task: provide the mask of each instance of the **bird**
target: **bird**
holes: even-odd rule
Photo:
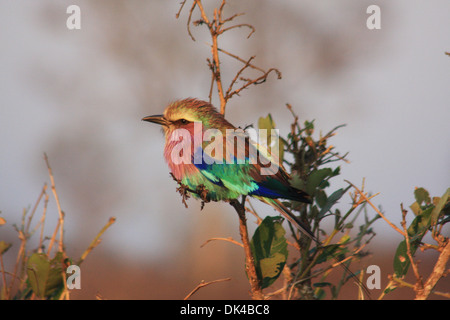
[[[316,238],[308,226],[304,223],[283,204],[280,199],[295,201],[308,204],[312,202],[311,196],[304,191],[293,187],[289,182],[290,176],[274,154],[266,147],[253,141],[245,131],[231,124],[211,103],[195,98],[187,98],[172,102],[166,108],[163,114],[144,117],[142,121],[154,123],[162,126],[165,138],[164,157],[174,178],[187,189],[194,198],[210,201],[230,201],[249,196],[257,199],[271,206],[280,213],[302,232],[312,239],[317,242]],[[214,135],[215,148],[213,152],[206,152],[213,143],[211,137],[204,139],[207,134]],[[227,135],[230,131],[234,135]]]
[[[265,146],[252,140],[245,131],[231,124],[211,103],[195,98],[188,98],[171,102],[162,114],[143,117],[141,120],[161,125],[165,138],[164,157],[174,178],[181,184],[196,198],[205,201],[235,201],[241,197],[251,196],[269,205],[285,217],[294,226],[301,232],[308,237],[320,248],[324,249],[321,242],[313,233],[310,228],[286,207],[279,199],[283,199],[308,204],[312,203],[312,197],[306,192],[290,185],[290,176],[276,155]],[[370,298],[370,291],[345,264],[338,264],[351,275]],[[234,134],[227,135],[228,131]],[[336,262],[340,260],[335,256]]]

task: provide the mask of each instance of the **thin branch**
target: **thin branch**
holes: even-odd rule
[[[363,192],[362,192],[353,184],[347,180],[343,180],[345,181],[351,185],[358,193],[377,213],[395,230],[402,235],[405,236],[404,232],[401,230],[386,218],[384,214],[379,210],[376,207]]]
[[[218,17],[216,19],[216,23],[221,25],[224,24],[224,20],[223,22],[222,17],[223,10],[225,6],[226,2],[226,0],[222,0],[222,2],[219,8],[218,13]]]
[[[41,224],[45,218],[45,213],[48,201],[48,194],[46,193],[47,185],[48,184],[44,184],[42,190],[28,219],[27,226],[22,228],[23,232],[19,229],[19,238],[21,241],[20,247],[18,251],[13,273],[13,277],[10,284],[9,292],[11,292],[13,288],[15,281],[17,278],[17,273],[21,258],[23,261],[24,259],[25,249],[27,241],[30,235],[29,230],[31,223],[33,217],[38,206],[41,201],[43,196],[45,195],[44,212],[43,218],[41,218]],[[35,231],[39,224],[33,229],[32,234]]]
[[[220,279],[207,282],[205,282],[202,280],[200,284],[195,287],[184,299],[185,300],[187,300],[195,293],[200,289],[204,287],[215,283],[227,281],[231,280],[231,278],[223,278],[225,279]]]
[[[78,265],[79,265],[84,261],[87,256],[100,242],[100,238],[103,234],[111,225],[115,223],[116,219],[115,217],[110,217],[106,225],[104,226],[93,240],[89,246],[85,251],[80,258],[80,259],[77,264]]]
[[[4,253],[0,252],[0,272],[2,273],[3,289],[4,299],[7,300],[9,299],[9,294],[11,287],[9,290],[8,288],[6,280],[6,274],[3,259],[3,254]],[[12,281],[14,281],[15,277],[15,273],[14,276],[14,277]]]
[[[213,59],[212,63],[214,71],[214,75],[217,86],[218,93],[220,101],[220,110],[223,115],[225,111],[226,102],[221,78],[220,63],[218,52],[218,37],[221,33],[219,20],[219,16],[221,16],[225,1],[223,1],[220,7],[220,12],[218,12],[216,7],[214,14],[214,21],[210,22],[206,14],[202,4],[201,0],[194,0],[193,5],[189,14],[188,24],[190,23],[193,11],[197,6],[200,11],[202,20],[208,27],[212,40],[212,47],[211,51]],[[195,40],[190,32],[190,30],[188,27],[188,31],[192,39]]]
[[[55,228],[51,238],[50,239],[49,244],[47,250],[47,256],[50,256],[50,254],[52,250],[54,243],[56,240],[56,238],[60,224],[60,221],[58,220]]]
[[[58,221],[60,237],[59,240],[59,249],[58,247],[59,252],[63,252],[64,250],[63,245],[64,223],[64,214],[61,208],[61,207],[58,195],[56,191],[55,183],[51,168],[48,159],[47,155],[44,153],[44,158],[47,165],[51,183],[51,187],[56,203],[59,217]]]
[[[416,282],[417,290],[423,290],[423,286],[422,277],[419,272],[418,267],[412,256],[410,241],[406,225],[406,216],[407,212],[408,211],[403,208],[403,204],[401,204],[402,215],[402,219],[401,224],[402,225],[405,236],[405,240],[407,249],[407,255],[410,261],[414,274],[416,278]]]
[[[196,1],[194,1],[189,13],[187,24],[187,30],[189,35],[193,41],[196,41],[190,30],[190,24],[192,16],[192,14],[196,6]]]
[[[187,0],[184,0],[181,4],[180,8],[176,15],[177,20],[178,19],[183,8]]]
[[[41,228],[39,240],[39,243],[38,252],[42,252],[44,236],[44,227],[46,218],[46,214],[49,200],[49,195],[46,193],[45,195],[43,212],[42,215],[40,222],[36,225],[36,229],[40,223]]]
[[[243,23],[244,24],[240,24],[232,26],[229,27],[221,30],[221,33],[228,31],[235,28],[247,27],[252,30],[251,31],[248,35],[247,38],[247,39],[251,37],[252,34],[256,31],[254,27],[253,26],[249,24]]]
[[[245,199],[241,204],[238,200],[234,199],[230,200],[230,204],[234,207],[239,217],[239,222],[240,224],[239,229],[242,241],[244,247],[245,259],[246,260],[245,267],[251,288],[252,298],[256,300],[263,300],[264,296],[256,270],[254,259],[253,255],[251,251],[246,222],[245,211]]]
[[[217,36],[216,36],[214,37],[213,38],[213,46],[212,53],[216,72],[215,73],[215,78],[220,101],[220,110],[222,114],[225,114],[225,111],[226,101],[223,88],[222,83],[220,68],[220,64],[218,52],[217,47],[218,49]]]
[[[263,219],[258,215],[251,202],[250,199],[248,199],[246,200],[250,207],[251,208],[245,207],[245,209],[248,213],[249,212],[256,217],[257,221],[256,223],[259,225],[262,221]]]
[[[226,238],[221,238],[215,237],[217,238],[211,238],[204,242],[200,247],[203,247],[210,242],[216,240],[221,240],[230,242],[235,244],[241,247],[244,247],[243,244],[242,244],[235,240],[230,237]]]
[[[242,90],[247,88],[252,85],[258,85],[264,83],[267,79],[268,75],[273,71],[277,74],[278,79],[281,79],[281,74],[277,69],[273,68],[271,68],[265,73],[261,76],[255,79],[240,78],[240,80],[245,81],[247,82],[239,88],[235,90],[229,95],[228,99],[232,97],[232,96],[236,94],[239,95],[239,94]]]
[[[232,21],[233,19],[239,16],[245,15],[245,13],[237,13],[233,15],[228,18],[225,19],[220,21],[222,22],[220,23],[224,24],[224,23]]]
[[[298,282],[302,282],[308,279],[309,279],[313,278],[338,266],[343,266],[345,271],[351,274],[352,274],[348,267],[345,266],[344,263],[354,258],[367,244],[366,242],[365,244],[363,244],[347,257],[341,260],[336,260],[336,262],[308,277],[304,276],[308,273],[305,271],[310,271],[311,267],[315,265],[315,260],[313,264],[311,262],[309,269],[304,271]],[[316,261],[318,256],[316,256],[315,259]]]
[[[394,282],[401,286],[402,287],[406,287],[410,288],[414,290],[417,287],[413,284],[411,284],[405,281],[404,280],[391,275],[387,276],[390,280],[390,282],[386,288],[391,287]],[[445,293],[437,291],[433,291],[434,294],[448,298],[450,298],[450,293]],[[383,292],[378,299],[379,300],[380,300],[385,296],[384,291]]]
[[[208,65],[211,71],[211,80],[209,93],[208,98],[209,96],[209,103],[212,103],[212,97],[214,85],[215,77],[215,71],[214,67],[209,58],[207,58]]]
[[[250,62],[256,57],[254,56],[253,55],[237,73],[235,77],[233,79],[225,95],[225,97],[227,100],[231,98],[235,93],[231,93],[231,91],[234,85],[244,70],[249,67]]]
[[[28,234],[32,219],[43,196],[46,194],[47,184],[45,183],[39,196],[28,219],[27,225],[25,228],[25,234]]]
[[[238,56],[231,53],[223,49],[219,48],[218,47],[218,51],[222,52],[231,57],[245,64],[247,63],[247,61],[243,59]],[[252,64],[249,64],[249,68],[250,67],[263,73],[265,73],[267,72],[263,69]]]

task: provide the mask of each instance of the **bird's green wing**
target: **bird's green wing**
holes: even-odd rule
[[[246,134],[238,131],[232,136],[223,137],[223,145],[217,143],[213,149],[204,144],[197,152],[197,159],[199,159],[198,153],[202,153],[201,157],[202,161],[197,161],[195,165],[201,174],[207,179],[215,185],[214,190],[220,199],[234,199],[241,195],[251,195],[272,198],[283,198],[301,201],[306,199],[306,194],[299,190],[293,188],[288,182],[289,178],[283,167],[279,166],[277,158],[272,156],[268,151],[250,140]]]

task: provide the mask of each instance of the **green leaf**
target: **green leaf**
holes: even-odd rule
[[[424,235],[431,226],[435,225],[450,195],[450,187],[442,197],[441,197],[436,206],[430,205],[426,209],[414,212],[416,216],[407,230],[410,244],[410,252],[413,257]],[[410,266],[410,261],[407,254],[407,249],[406,240],[402,240],[397,248],[394,258],[394,270],[397,277],[405,276]],[[431,201],[427,191],[422,188],[417,188],[414,193],[418,204],[424,202],[428,203]],[[417,208],[417,206],[413,206],[412,207]]]
[[[337,256],[336,252],[337,252],[340,246],[339,244],[333,244],[323,247],[322,251],[316,261],[316,264],[319,264],[327,261],[334,258],[336,256]]]
[[[289,178],[289,183],[290,183],[292,187],[302,190],[306,190],[306,185],[304,181],[296,174],[292,174],[290,180]]]
[[[328,282],[317,282],[319,283],[314,283],[313,286],[314,287],[316,288],[315,293],[316,299],[321,300],[325,298],[326,294],[323,288],[328,287],[329,287],[333,296],[336,294],[336,288],[332,283]]]
[[[387,294],[395,290],[397,288],[393,286],[388,286],[390,287],[386,287],[383,292],[385,294]]]
[[[322,207],[318,215],[318,218],[320,218],[324,216],[340,199],[350,188],[351,186],[346,187],[348,188],[342,189],[342,188],[336,191],[328,197],[328,198],[325,205]]]
[[[44,253],[35,253],[30,256],[27,263],[27,270],[28,280],[34,293],[41,299],[54,297],[54,293],[61,292],[64,287],[63,278],[62,271],[63,273],[62,264],[62,254],[60,251],[54,259],[50,260]]]
[[[331,176],[332,176],[333,172],[330,168],[325,168],[323,169],[319,169],[312,172],[309,176],[306,185],[306,189],[305,191],[311,195],[315,194],[316,189],[322,184],[325,179]]]
[[[335,212],[335,224],[334,228],[337,228],[339,224],[339,222],[341,218],[341,213],[339,209],[336,209]]]
[[[318,213],[319,215],[319,210],[316,205],[313,205],[310,210],[309,215],[312,219],[317,219]]]
[[[353,229],[354,226],[353,223],[346,223],[343,227],[343,229]]]
[[[34,292],[38,297],[43,298],[45,295],[45,290],[49,272],[50,270],[50,262],[45,254],[39,253],[34,253],[28,260],[27,269],[28,279]]]
[[[350,242],[351,238],[348,234],[344,234],[339,241],[339,244],[345,244],[349,242]]]
[[[402,241],[401,241],[397,248],[394,258],[393,265],[395,274],[397,277],[401,277],[405,275],[406,274],[410,264],[410,261],[407,254],[407,248],[406,241],[404,240]]]
[[[431,225],[431,215],[434,209],[434,207],[430,207],[424,210],[423,210],[421,214],[417,216],[416,217],[408,228],[408,234],[412,241],[416,240],[416,239],[420,240]]]
[[[314,120],[312,121],[311,122],[306,120],[304,123],[305,128],[306,132],[307,135],[310,136],[313,134],[314,130]]]
[[[329,286],[331,287],[333,285],[329,282],[321,282],[317,283],[314,283],[313,286],[319,288]]]
[[[63,254],[62,252],[58,252],[55,257],[55,258],[51,260],[51,268],[46,288],[46,296],[53,298],[58,298],[60,294],[64,290],[64,286],[65,276],[62,275],[65,269]]]
[[[332,174],[332,176],[336,176],[340,174],[340,166],[339,166],[337,167],[336,167]]]
[[[450,196],[450,188],[448,188],[442,197],[441,197],[431,213],[430,219],[430,223],[432,226],[435,225],[440,215],[441,211],[443,211],[447,203]]]
[[[271,257],[261,259],[259,262],[260,266],[261,274],[262,274],[264,278],[276,279],[279,275],[281,270],[280,271],[280,266],[285,264],[286,260],[284,255],[280,253],[276,252],[271,255]]]
[[[278,156],[280,165],[283,163],[284,155],[284,143],[280,137],[279,139],[279,152]]]
[[[0,240],[0,255],[1,255],[7,251],[12,245],[11,243],[8,243],[2,240],[1,242]]]
[[[320,190],[317,190],[315,200],[319,207],[322,208],[327,204],[327,198],[328,200],[326,193],[322,190],[318,189]]]
[[[410,205],[410,208],[416,216],[420,214],[421,214],[422,210],[418,202],[417,201],[415,202],[414,203]]]
[[[264,117],[260,117],[258,121],[258,127],[259,129],[263,129],[270,130],[275,128],[275,123],[272,118],[271,114],[268,114],[267,117],[263,118]]]
[[[316,290],[315,297],[317,300],[321,300],[325,298],[326,294],[324,290],[321,288],[319,288]]]
[[[281,224],[281,220],[280,217],[273,217],[267,216],[256,229],[251,241],[251,248],[255,263],[256,271],[259,279],[260,279],[262,288],[268,288],[280,275],[286,262],[288,255],[287,244],[285,236],[285,231]]]
[[[431,199],[427,190],[423,188],[416,188],[414,192],[414,195],[417,202],[420,206],[424,201],[427,204],[431,202]]]
[[[413,257],[422,239],[426,232],[429,228],[431,224],[431,214],[433,211],[433,207],[429,207],[416,216],[407,230],[407,234],[409,238],[410,246],[410,253]],[[394,258],[394,272],[397,277],[402,277],[406,274],[408,270],[410,265],[410,261],[408,256],[406,240],[403,240],[398,246]]]
[[[271,129],[276,129],[276,125],[272,118],[271,114],[268,114],[266,118],[260,117],[258,121],[258,128],[267,130],[267,135],[268,133],[267,139],[268,139],[267,143],[267,147],[272,146],[272,138],[278,138],[278,146],[279,150],[278,157],[281,164],[283,162],[284,152],[284,141],[277,135],[272,135]]]

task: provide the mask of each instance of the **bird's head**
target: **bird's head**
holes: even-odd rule
[[[158,124],[162,126],[166,135],[171,132],[177,129],[189,129],[193,127],[193,123],[197,122],[201,122],[204,128],[205,129],[216,128],[214,129],[230,128],[234,128],[229,122],[224,119],[223,115],[216,110],[212,104],[198,99],[188,98],[189,99],[179,100],[169,104],[162,115],[154,115],[145,117],[141,120]]]

